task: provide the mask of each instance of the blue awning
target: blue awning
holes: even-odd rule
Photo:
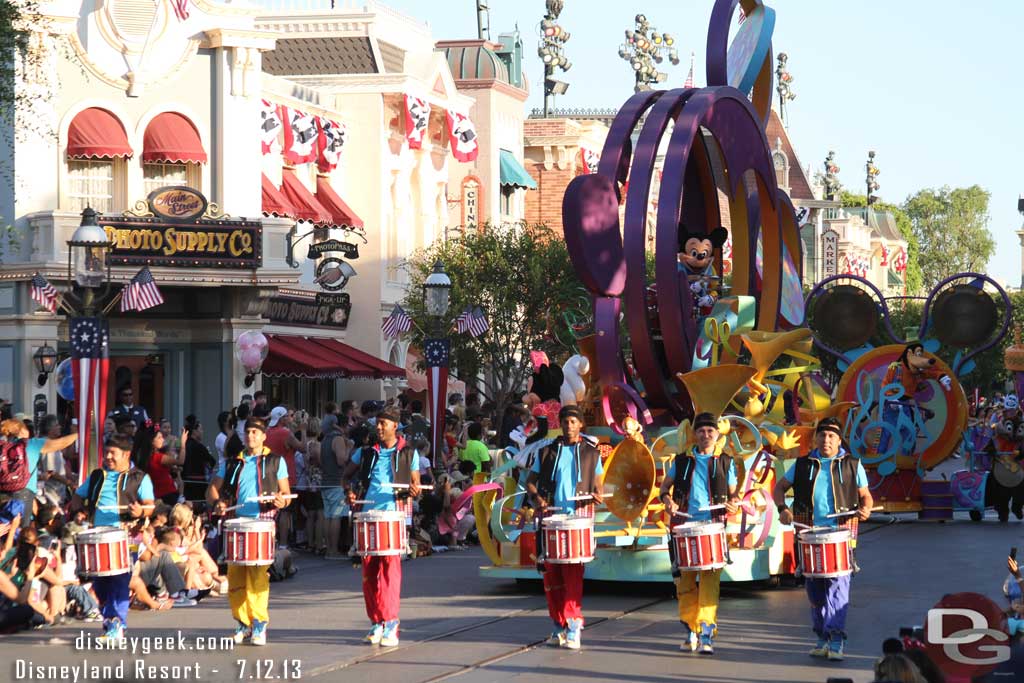
[[[522,165],[515,157],[511,151],[500,149],[500,184],[503,186],[509,186],[527,189],[537,189],[537,184]]]

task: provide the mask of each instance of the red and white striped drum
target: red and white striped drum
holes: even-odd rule
[[[851,539],[851,531],[845,528],[839,528],[834,530],[821,531],[809,530],[798,534],[802,572],[807,578],[833,578],[852,574]]]
[[[234,518],[223,522],[223,535],[225,551],[225,560],[227,564],[243,566],[254,566],[269,565],[273,563],[276,549],[276,525],[274,521],[255,518]]]
[[[410,496],[403,499],[396,499],[395,503],[398,510],[402,511],[405,516],[405,522],[406,526],[412,526],[413,520],[413,500]]]
[[[541,525],[544,547],[544,561],[553,564],[577,564],[593,561],[596,544],[594,536],[594,518],[563,515],[552,515],[543,519]]]
[[[99,577],[118,575],[129,572],[132,566],[129,550],[127,533],[122,529],[115,527],[99,527],[77,533],[75,541],[78,571],[84,576]]]
[[[716,522],[692,522],[681,525],[672,528],[673,541],[676,545],[677,568],[682,571],[703,571],[723,568],[727,562],[727,538],[724,524]]]
[[[357,513],[353,516],[354,534],[357,554],[364,557],[400,555],[405,553],[407,544],[406,513],[402,510],[373,510]]]

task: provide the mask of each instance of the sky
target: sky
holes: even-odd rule
[[[843,188],[863,194],[867,151],[876,150],[881,200],[899,204],[921,188],[982,186],[991,193],[989,229],[996,241],[996,252],[990,260],[988,274],[1014,288],[1021,282],[1021,247],[1016,233],[1024,221],[1016,209],[1018,196],[1024,192],[1024,88],[1022,84],[1024,3],[1016,0],[984,0],[967,4],[959,0],[908,1],[768,0],[777,15],[772,49],[787,52],[795,99],[788,104],[788,131],[802,166],[819,170],[828,151],[835,149]],[[558,72],[555,77],[570,84],[567,94],[556,98],[556,107],[618,107],[632,94],[633,71],[616,53],[637,12],[642,12],[659,31],[673,33],[682,63],[675,67],[664,61],[660,68],[669,74],[664,87],[681,87],[694,51],[696,85],[704,85],[706,35],[713,0],[647,0],[641,3],[606,0],[566,0],[559,22],[571,34],[564,51],[573,64],[568,72]],[[531,108],[542,106],[542,65],[536,53],[538,24],[546,10],[544,0],[488,0],[492,39],[518,25],[524,40]],[[382,0],[386,4],[429,23],[436,39],[476,38],[475,0]]]

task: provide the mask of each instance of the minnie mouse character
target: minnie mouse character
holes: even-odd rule
[[[714,250],[722,247],[728,238],[728,231],[720,226],[709,233],[684,231],[681,241],[682,249],[678,257],[678,272],[686,274],[693,299],[693,317],[700,318],[709,315],[719,295],[714,283],[718,278],[713,270]]]

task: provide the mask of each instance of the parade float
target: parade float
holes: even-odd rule
[[[689,421],[698,410],[725,416],[724,450],[737,464],[743,505],[728,521],[729,561],[722,575],[726,581],[771,580],[794,571],[793,528],[779,525],[770,489],[792,459],[810,450],[814,424],[825,415],[842,414],[849,404],[832,405],[828,391],[815,377],[820,365],[812,353],[812,332],[806,327],[801,277],[802,247],[793,204],[777,183],[765,127],[769,117],[773,80],[771,38],[776,15],[759,0],[717,0],[711,16],[707,54],[707,87],[640,91],[625,102],[612,123],[595,172],[574,178],[562,201],[565,238],[576,272],[592,298],[592,333],[579,341],[590,387],[579,394],[591,419],[587,433],[605,442],[605,503],[595,511],[596,552],[586,567],[586,578],[621,581],[669,581],[671,523],[656,493],[670,459],[694,443]],[[516,466],[512,459],[490,477],[501,485],[473,497],[473,507],[482,546],[492,563],[480,572],[496,578],[536,579],[536,537],[524,503],[523,480],[504,476]],[[723,214],[728,212],[732,250],[731,282],[722,278]],[[730,44],[729,35],[739,5],[745,16]],[[522,446],[527,455],[547,442],[535,437]],[[656,218],[648,221],[652,197],[657,199]]]
[[[849,449],[865,466],[874,500],[888,513],[917,513],[920,521],[949,521],[957,510],[969,510],[973,519],[980,519],[985,507],[999,503],[1011,494],[1001,490],[1024,483],[1024,471],[1012,461],[1004,471],[999,457],[993,460],[991,443],[1000,436],[993,426],[969,420],[969,402],[959,381],[975,369],[975,356],[1000,344],[1008,331],[1012,315],[1011,301],[1004,290],[986,275],[963,272],[940,282],[923,298],[922,317],[917,327],[902,334],[893,329],[890,307],[894,299],[905,300],[915,297],[886,297],[866,279],[847,274],[831,277],[819,283],[807,297],[807,314],[819,357],[831,356],[842,375],[834,392],[835,402],[852,404],[844,425]],[[945,476],[932,471],[957,452],[965,456],[966,469]],[[1021,361],[1023,348],[1009,347],[1005,364],[1011,372]],[[943,348],[952,352],[952,362],[947,364],[938,355]],[[986,486],[992,475],[997,483]]]

